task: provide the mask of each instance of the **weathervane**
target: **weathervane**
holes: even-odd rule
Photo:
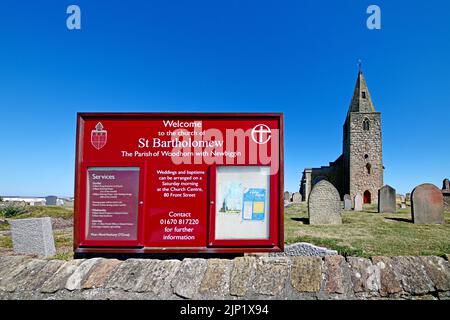
[[[358,59],[358,68],[359,72],[362,72],[362,60],[360,59]]]

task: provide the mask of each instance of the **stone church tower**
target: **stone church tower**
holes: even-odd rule
[[[353,200],[358,192],[362,195],[365,203],[378,203],[378,191],[383,185],[382,137],[381,130],[381,114],[375,110],[362,70],[360,69],[358,73],[357,79],[350,105],[348,110],[343,128],[343,153],[334,162],[330,162],[328,166],[323,166],[319,168],[307,168],[304,170],[300,186],[300,192],[306,202],[314,185],[321,180],[327,180],[333,184],[338,190],[342,199],[345,194],[349,194]]]
[[[378,191],[383,185],[382,139],[381,128],[381,114],[375,110],[363,73],[359,70],[354,92],[343,128],[343,164],[344,168],[343,183],[343,193],[350,195],[352,200],[359,192],[363,197],[365,203],[378,203]]]

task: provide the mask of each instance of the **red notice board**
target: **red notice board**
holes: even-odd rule
[[[242,113],[79,113],[77,119],[75,194],[74,247],[75,253],[159,253],[163,252],[184,253],[226,253],[283,251],[283,115],[276,113]]]

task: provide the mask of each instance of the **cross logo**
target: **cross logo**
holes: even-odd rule
[[[107,141],[107,131],[102,129],[104,128],[100,121],[98,122],[94,130],[91,131],[91,142],[92,146],[98,150],[105,146]]]
[[[252,129],[251,134],[252,139],[255,143],[260,144],[266,144],[271,138],[271,132],[270,128],[266,125],[262,124],[258,124]]]

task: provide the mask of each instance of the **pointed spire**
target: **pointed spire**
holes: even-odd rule
[[[349,109],[349,112],[375,112],[375,110],[364,76],[362,70],[362,64],[360,59],[358,65],[359,70],[358,71],[358,75],[353,95]]]

